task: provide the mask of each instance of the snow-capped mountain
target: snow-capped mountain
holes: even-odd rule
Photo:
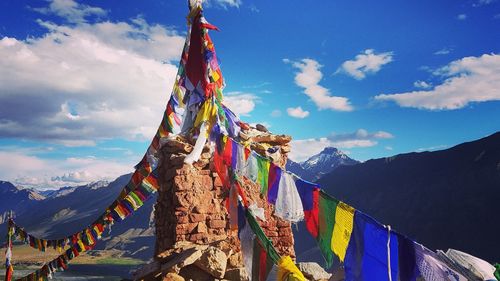
[[[110,182],[105,180],[101,180],[93,182],[92,182],[88,184],[80,186],[68,186],[53,190],[48,190],[40,191],[39,193],[43,195],[44,197],[49,198],[53,198],[63,196],[65,196],[72,193],[73,192],[77,189],[83,189],[96,190],[107,186],[111,183]]]
[[[336,148],[332,147],[327,147],[322,151],[318,154],[314,155],[305,161],[298,163],[291,160],[287,161],[286,169],[296,174],[302,178],[311,181],[315,181],[322,177],[322,176],[331,172],[338,167],[344,165],[353,165],[359,163],[358,161],[351,158],[341,151]]]

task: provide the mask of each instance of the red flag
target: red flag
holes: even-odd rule
[[[198,14],[195,18],[192,25],[190,37],[190,43],[188,52],[188,56],[186,66],[186,74],[188,78],[194,87],[196,87],[201,80],[204,90],[206,88],[205,86],[206,82],[204,78],[206,71],[206,65],[203,59],[203,54],[202,37],[200,20],[201,18],[201,14]]]
[[[6,268],[6,270],[5,281],[10,281],[12,280],[13,272],[14,271],[12,265],[11,265]]]

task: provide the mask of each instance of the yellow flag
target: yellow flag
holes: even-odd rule
[[[277,265],[278,265],[277,280],[280,281],[306,281],[305,277],[304,276],[294,263],[290,256],[285,256],[280,258]]]
[[[212,77],[215,83],[216,82],[220,79],[219,73],[218,75],[217,71],[212,71]]]
[[[340,259],[343,263],[345,256],[346,252],[350,239],[353,227],[354,212],[354,208],[342,202],[337,205],[335,216],[335,223],[331,243],[331,247],[333,251]]]

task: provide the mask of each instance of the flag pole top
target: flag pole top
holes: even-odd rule
[[[188,3],[189,13],[187,17],[187,22],[189,26],[193,21],[193,20],[202,10],[202,4],[203,0],[188,0]]]
[[[201,11],[202,7],[202,4],[203,0],[188,0],[188,7],[191,12],[194,9],[200,9]]]

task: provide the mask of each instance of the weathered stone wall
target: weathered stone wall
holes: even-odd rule
[[[216,174],[212,164],[212,154],[209,147],[205,147],[204,151],[200,160],[191,166],[183,163],[184,157],[192,150],[192,145],[186,141],[178,138],[164,142],[161,151],[160,175],[159,179],[160,185],[158,200],[155,209],[156,233],[156,242],[155,255],[156,260],[164,260],[173,254],[181,252],[195,244],[215,246],[223,251],[228,257],[227,269],[242,267],[242,260],[237,232],[229,229],[229,219],[224,200],[228,197],[228,191],[224,187]],[[295,256],[293,245],[294,243],[290,223],[273,216],[273,206],[268,204],[263,196],[259,193],[260,187],[247,179],[244,187],[248,200],[265,209],[266,222],[258,221],[266,234],[272,241],[278,252],[282,255]],[[253,149],[264,156],[268,150],[275,153],[266,155],[272,158],[274,163],[281,166],[285,165],[289,148],[290,137],[273,135],[251,128],[241,133],[241,138],[251,143]]]

